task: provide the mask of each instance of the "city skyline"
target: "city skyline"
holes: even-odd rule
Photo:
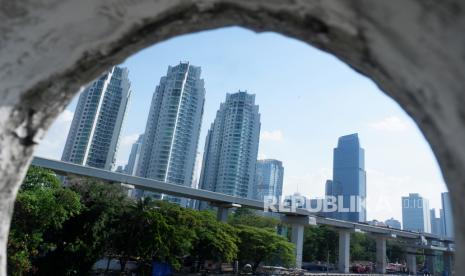
[[[229,28],[215,31],[183,36],[153,46],[128,59],[123,65],[129,68],[135,91],[126,127],[123,131],[121,151],[118,155],[118,165],[124,165],[127,161],[131,145],[143,131],[144,123],[139,119],[147,116],[149,99],[157,81],[165,72],[167,64],[175,64],[180,60],[188,60],[203,67],[203,75],[206,80],[207,100],[199,147],[202,153],[203,138],[219,103],[226,92],[237,90],[238,86],[254,92],[260,105],[263,120],[260,141],[259,158],[274,158],[283,161],[286,167],[283,194],[292,194],[295,190],[311,198],[324,195],[324,181],[330,177],[332,159],[331,152],[335,138],[348,133],[358,132],[363,138],[367,161],[368,189],[368,219],[400,218],[400,198],[402,194],[419,191],[436,203],[431,206],[440,207],[440,192],[446,191],[436,162],[427,143],[411,120],[394,102],[379,91],[374,84],[356,73],[336,59],[305,44],[276,34],[268,33],[258,35],[240,28]],[[69,128],[69,117],[74,113],[75,100],[56,122],[39,149],[38,155],[56,157],[55,149],[63,140],[58,141],[63,128]],[[390,208],[376,206],[379,202],[390,203]],[[414,151],[415,160],[403,153]],[[215,47],[201,48],[215,40]],[[283,51],[292,53],[285,58],[279,54]],[[376,200],[383,195],[387,197],[383,200]],[[242,41],[239,47],[234,41]]]

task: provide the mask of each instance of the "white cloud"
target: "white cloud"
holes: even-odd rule
[[[283,141],[283,134],[281,130],[276,130],[272,131],[262,131],[260,137],[261,140],[266,141],[270,141],[279,142]]]
[[[369,124],[370,127],[374,129],[382,131],[395,132],[400,132],[408,130],[410,126],[408,122],[396,116],[389,116],[380,121],[374,122]]]
[[[320,168],[298,175],[292,175],[286,174],[286,169],[285,167],[284,180],[283,195],[290,195],[298,192],[301,194],[310,198],[323,197],[324,193],[326,180],[331,179],[332,171],[328,168]]]
[[[60,159],[62,154],[63,149],[65,145],[70,126],[74,115],[74,113],[68,110],[64,110],[58,117],[47,132],[44,138],[40,143],[36,151],[36,155],[48,158],[56,159]]]
[[[66,109],[58,116],[58,117],[55,122],[55,124],[70,124],[72,121],[74,114],[74,113]]]
[[[116,165],[123,165],[123,167],[127,163],[132,145],[132,144],[136,142],[140,134],[134,133],[136,134],[130,134],[122,136],[119,143],[118,150],[116,154]]]
[[[124,136],[121,139],[121,144],[122,146],[126,146],[131,145],[136,142],[140,134],[135,133],[137,134],[132,134]]]
[[[259,160],[263,159],[267,159],[268,158],[266,154],[262,153],[258,153],[258,158]]]

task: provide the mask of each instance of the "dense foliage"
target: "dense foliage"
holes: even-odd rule
[[[334,263],[337,261],[338,245],[338,233],[331,229],[325,226],[320,226],[318,227],[306,227],[304,233],[303,257],[303,261],[308,262],[320,261]]]
[[[337,263],[338,253],[338,233],[334,230],[326,226],[320,226],[318,227],[306,227],[304,234],[303,261],[308,262],[324,262]],[[351,261],[367,261],[376,262],[376,243],[373,237],[364,233],[351,233],[350,248]],[[403,246],[394,241],[387,241],[387,246],[386,250],[388,261],[401,263],[406,261],[406,254]]]
[[[288,241],[289,237],[277,235],[277,228],[290,230],[290,226],[280,225],[280,220],[272,216],[264,216],[255,211],[244,208],[239,209],[230,215],[228,223],[218,222],[213,211],[196,211],[163,201],[157,201],[147,198],[137,201],[128,197],[124,189],[119,185],[104,184],[91,179],[67,177],[65,188],[53,172],[42,168],[31,167],[17,196],[8,244],[8,263],[9,275],[87,275],[95,262],[105,257],[119,259],[122,272],[129,260],[136,261],[141,269],[140,276],[148,272],[153,261],[170,264],[174,269],[181,269],[186,262],[199,266],[208,260],[230,263],[237,260],[240,265],[251,264],[254,271],[261,265],[292,266],[295,261],[293,244]],[[338,233],[324,225],[319,227],[306,227],[304,235],[303,261],[312,262],[319,261],[337,263]],[[353,233],[351,237],[351,257],[353,261],[364,260],[375,261],[375,242],[371,236],[361,233]],[[402,262],[406,258],[401,246],[390,241],[387,246],[387,255],[389,260]]]
[[[83,207],[80,201],[79,194],[69,189],[61,187],[60,182],[52,172],[38,168],[32,167],[29,171],[19,192],[16,201],[8,243],[8,268],[11,275],[20,275],[24,273],[34,271],[36,261],[42,257],[56,250],[60,245],[59,240],[52,238],[54,234],[62,232],[65,223],[82,212]]]
[[[273,218],[265,218],[249,211],[239,211],[233,215],[229,224],[218,222],[213,212],[188,209],[163,201],[155,201],[147,198],[137,201],[130,199],[120,185],[103,184],[91,179],[67,177],[65,188],[53,172],[45,169],[31,167],[19,192],[15,207],[9,240],[8,253],[9,275],[87,275],[95,262],[106,256],[119,259],[122,272],[130,259],[140,264],[141,269],[149,268],[153,261],[168,263],[175,269],[180,269],[187,260],[201,265],[206,260],[225,262],[253,263],[255,268],[261,263],[292,265],[294,261],[292,244],[276,233],[277,220]]]

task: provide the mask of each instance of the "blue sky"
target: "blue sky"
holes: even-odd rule
[[[284,194],[290,194],[297,191],[308,197],[320,197],[324,195],[324,182],[332,177],[332,152],[339,136],[357,132],[366,155],[368,206],[368,219],[386,219],[392,217],[401,220],[401,196],[416,191],[430,200],[431,207],[440,208],[440,192],[447,191],[439,169],[429,146],[415,124],[397,104],[378,89],[372,81],[354,71],[336,58],[299,41],[274,33],[255,33],[245,29],[233,27],[182,36],[154,45],[128,58],[122,65],[129,68],[133,93],[122,134],[117,161],[119,165],[126,164],[131,144],[144,130],[153,91],[169,65],[175,65],[184,60],[202,68],[202,77],[205,81],[206,95],[205,109],[198,151],[203,152],[206,131],[213,120],[217,109],[227,93],[245,90],[256,95],[256,103],[260,106],[261,120],[261,133],[259,158],[273,158],[282,160],[285,167]],[[52,127],[37,151],[37,155],[60,159],[76,103],[75,99]]]

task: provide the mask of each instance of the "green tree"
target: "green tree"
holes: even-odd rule
[[[252,226],[262,228],[267,228],[276,229],[280,223],[279,219],[272,217],[266,217],[262,215],[257,214],[256,211],[246,208],[238,208],[234,213],[228,220],[230,224],[235,225],[241,225]]]
[[[70,186],[69,190],[75,192],[80,195],[81,199],[82,209],[80,213],[67,220],[63,225],[62,230],[49,234],[49,239],[57,241],[57,247],[52,251],[37,260],[38,269],[37,274],[42,275],[86,275],[89,271],[94,263],[102,257],[109,247],[110,243],[110,237],[115,228],[110,227],[118,217],[118,215],[129,203],[127,195],[119,185],[109,185],[92,179],[71,177],[67,180]]]
[[[122,271],[126,262],[131,258],[137,260],[142,264],[149,263],[154,260],[171,264],[175,269],[179,269],[184,257],[189,256],[196,258],[200,261],[209,260],[232,262],[237,256],[237,237],[232,226],[218,222],[210,212],[201,212],[183,208],[178,205],[163,201],[152,201],[149,197],[129,206],[120,215],[114,226],[117,230],[112,234],[111,251],[114,255],[119,257]]]
[[[199,212],[191,209],[183,208],[176,204],[165,201],[157,201],[158,210],[165,218],[170,228],[166,234],[169,235],[165,240],[165,245],[164,250],[160,250],[154,259],[161,262],[165,262],[171,264],[176,269],[180,269],[182,259],[187,256],[190,256],[196,240],[196,228],[199,223],[196,213]]]
[[[18,194],[15,205],[8,245],[8,268],[11,275],[22,275],[37,269],[35,262],[38,258],[51,252],[58,246],[58,241],[53,239],[49,239],[50,233],[61,231],[65,222],[72,217],[78,215],[82,208],[78,194],[68,189],[61,187],[59,180],[53,172],[46,169],[35,167],[31,167],[28,171],[24,182]]]
[[[35,189],[39,187],[57,188],[57,187],[61,186],[61,182],[53,171],[39,167],[34,166],[30,166],[21,186],[21,190],[28,190]]]
[[[401,263],[405,261],[406,261],[406,253],[404,249],[406,245],[403,245],[396,241],[387,241],[387,249],[386,247],[387,252],[387,256],[390,262],[396,262]]]
[[[330,263],[335,263],[337,258],[338,240],[338,233],[326,226],[319,226],[317,227],[306,227],[304,231],[303,257],[303,261],[310,262],[321,261],[325,262],[329,260]]]
[[[193,255],[201,262],[208,260],[227,262],[231,262],[237,258],[238,248],[237,246],[238,240],[237,234],[235,230],[231,225],[223,223],[217,221],[215,216],[211,212],[205,211],[197,212],[199,219],[198,223],[195,229],[196,233],[196,238],[193,250]]]
[[[110,238],[110,245],[107,252],[111,252],[118,257],[121,265],[121,271],[125,271],[125,266],[128,260],[132,258],[137,260],[141,263],[151,261],[153,257],[158,256],[162,252],[168,252],[166,240],[180,237],[169,236],[171,232],[172,228],[167,222],[164,216],[159,212],[155,202],[148,198],[143,198],[129,205],[119,214],[117,219],[112,226],[114,230]]]
[[[289,242],[283,237],[276,234],[273,230],[263,229],[243,225],[239,225],[237,228],[239,240],[238,249],[239,247],[239,260],[241,264],[251,263],[253,271],[255,271],[261,263],[268,263],[276,265],[290,266],[295,263],[294,249],[295,249],[293,244]]]
[[[374,239],[368,235],[363,233],[353,233],[351,236],[350,249],[351,255],[351,259],[355,261],[360,261],[360,260],[376,262],[376,243]]]

